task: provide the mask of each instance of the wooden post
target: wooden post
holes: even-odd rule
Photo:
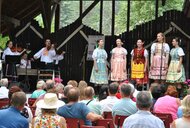
[[[1,26],[2,14],[1,15],[2,4],[3,0],[0,0],[0,34],[1,32]]]
[[[79,16],[81,16],[83,11],[83,0],[80,0],[79,12]]]
[[[99,27],[99,31],[102,35],[102,30],[103,16],[103,0],[100,0],[100,22]]]
[[[39,0],[41,1],[42,11],[42,16],[45,29],[45,36],[49,36],[49,35],[51,31],[51,0]]]
[[[128,4],[127,9],[127,32],[129,32],[130,26],[130,0],[128,0],[128,2],[127,6]]]
[[[60,24],[60,5],[58,4],[56,9],[55,16],[55,32],[59,30]]]
[[[157,24],[158,12],[159,0],[156,0],[155,3],[155,23],[156,21],[154,28],[155,26],[155,32],[157,32]],[[154,34],[155,34],[155,33],[154,32]]]
[[[115,23],[115,0],[112,0],[112,22],[111,33],[112,37],[114,35]]]

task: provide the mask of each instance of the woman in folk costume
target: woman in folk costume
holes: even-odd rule
[[[185,71],[182,63],[183,59],[183,57],[185,54],[182,48],[180,47],[179,47],[178,43],[180,42],[179,38],[174,38],[172,41],[172,46],[173,44],[174,48],[172,48],[170,52],[171,60],[169,65],[168,74],[167,72],[166,82],[173,83],[184,83],[186,79],[185,76]]]
[[[144,41],[142,39],[138,39],[137,42],[137,48],[133,49],[131,52],[131,57],[132,55],[131,62],[131,67],[132,65],[131,70],[132,68],[131,73],[131,79],[137,81],[135,82],[139,85],[147,84],[147,70],[148,58],[148,54],[147,50],[143,48]]]
[[[163,33],[158,33],[157,36],[157,42],[152,44],[151,49],[151,63],[149,75],[149,78],[155,80],[156,83],[160,82],[159,81],[159,79],[161,83],[162,82],[166,80],[166,76],[168,67],[169,54],[170,50],[169,46],[165,41],[165,37]]]
[[[90,81],[90,82],[95,84],[95,86],[96,86],[104,84],[108,84],[108,80],[107,65],[107,54],[105,50],[104,49],[104,43],[102,39],[98,40],[98,46],[93,52],[92,59],[93,57],[94,63],[91,74]]]
[[[127,60],[126,56],[127,54],[127,50],[124,48],[122,46],[123,42],[122,44],[121,39],[117,39],[116,41],[117,47],[113,49],[111,53],[112,53],[111,60],[111,81],[119,81],[117,82],[123,81],[127,79],[127,73],[126,66]]]

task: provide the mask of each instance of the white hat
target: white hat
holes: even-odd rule
[[[37,107],[45,109],[55,109],[60,107],[66,104],[62,101],[60,99],[59,101],[56,94],[54,93],[46,93],[44,97],[44,99],[38,101],[36,105],[37,105]]]

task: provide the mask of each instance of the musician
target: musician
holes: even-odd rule
[[[28,60],[27,56],[28,57],[27,53],[24,53],[24,54],[21,59],[20,64],[20,68],[26,68],[26,65],[28,69],[31,69],[31,62],[32,61]]]
[[[5,60],[5,56],[8,55],[20,55],[20,53],[16,51],[17,52],[14,52],[11,50],[13,46],[13,42],[10,40],[8,41],[7,41],[6,45],[7,47],[4,51],[2,57],[3,60]]]
[[[54,47],[53,48],[50,40],[51,39],[46,39],[45,43],[45,47],[44,47],[34,55],[34,59],[36,59],[40,58],[40,62],[41,62],[45,63],[45,67],[43,68],[48,69],[52,69],[54,68],[53,59],[53,58],[56,54]]]
[[[53,57],[54,63],[54,68],[55,70],[59,70],[59,61],[64,59],[64,57],[65,51],[60,52],[62,51],[57,51],[56,48],[57,48],[57,44],[55,43],[53,44],[52,45],[52,49],[53,47],[56,51],[56,55]]]

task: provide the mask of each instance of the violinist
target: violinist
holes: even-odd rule
[[[53,58],[56,54],[54,47],[53,48],[50,40],[51,39],[46,39],[45,42],[45,47],[44,47],[34,55],[34,59],[39,59],[40,57],[40,62],[41,62],[45,63],[45,67],[43,68],[48,69],[52,69],[54,68],[53,59]]]
[[[6,45],[7,47],[4,51],[2,57],[3,60],[5,60],[5,56],[8,55],[19,55],[21,54],[16,51],[17,52],[15,52],[11,50],[13,46],[13,42],[10,40],[8,41],[7,41]]]

